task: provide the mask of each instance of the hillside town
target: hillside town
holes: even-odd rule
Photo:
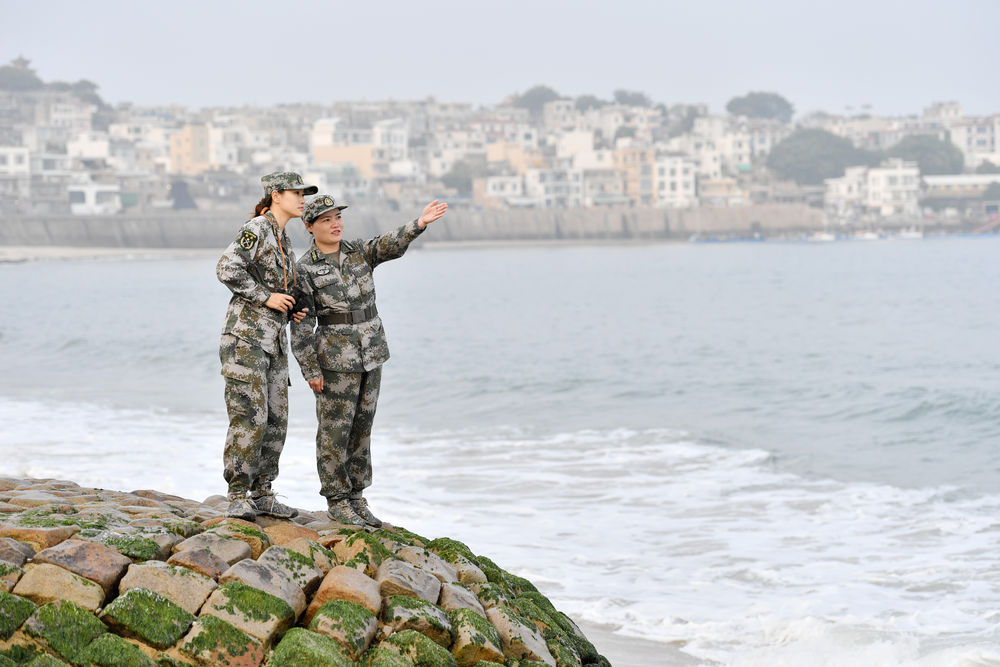
[[[587,95],[569,99],[541,85],[491,106],[428,99],[308,103],[196,109],[103,102],[93,82],[43,83],[21,56],[0,69],[0,206],[24,215],[108,215],[186,209],[245,209],[258,199],[260,174],[279,169],[297,171],[323,191],[352,202],[375,201],[395,208],[442,197],[455,207],[478,210],[643,207],[678,209],[794,203],[822,209],[831,224],[911,223],[942,216],[985,223],[996,219],[1000,197],[1000,114],[967,116],[958,102],[933,102],[918,115],[885,118],[861,110],[840,114],[813,112],[793,118],[793,106],[775,93],[752,93],[732,101],[723,114],[699,104],[657,105],[642,93],[618,90],[609,101]],[[832,171],[812,173],[811,164],[832,161]]]

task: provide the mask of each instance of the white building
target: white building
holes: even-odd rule
[[[576,125],[579,114],[575,107],[575,102],[572,100],[555,100],[543,104],[543,125],[546,130],[551,132],[556,131],[573,129]]]
[[[654,181],[653,192],[655,205],[664,207],[677,208],[698,206],[696,183],[697,163],[687,156],[671,153],[657,154],[654,166]]]
[[[110,139],[108,133],[92,131],[77,134],[74,138],[67,142],[67,154],[71,157],[82,160],[107,160],[110,156]]]
[[[824,205],[828,214],[835,218],[848,219],[864,213],[873,213],[880,216],[904,215],[909,216],[919,215],[920,181],[919,169],[916,163],[895,158],[884,161],[879,167],[848,167],[843,177],[825,180]]]
[[[1000,114],[991,116],[979,117],[968,117],[948,124],[952,143],[963,152],[966,169],[972,169],[987,161],[1000,166]]]
[[[867,175],[866,207],[884,216],[895,215],[919,215],[920,173],[916,162],[909,162],[896,158],[884,161],[879,167],[869,169]]]
[[[17,176],[30,174],[31,170],[30,150],[26,147],[0,146],[0,175],[4,175]]]
[[[71,184],[68,189],[70,209],[74,215],[96,215],[115,214],[122,210],[120,187],[118,184],[90,183]]]
[[[850,219],[864,212],[866,198],[868,166],[856,166],[846,168],[844,176],[837,178],[825,179],[824,207],[828,216],[837,219]]]
[[[582,174],[579,170],[559,169],[528,169],[524,176],[524,195],[536,200],[538,207],[555,208],[569,208],[582,206]]]
[[[397,118],[376,122],[373,127],[372,138],[380,159],[392,162],[397,161],[407,160],[409,156],[408,152],[409,132],[405,120]]]

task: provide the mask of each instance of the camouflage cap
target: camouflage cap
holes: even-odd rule
[[[338,205],[333,198],[328,195],[324,194],[310,199],[305,205],[304,210],[301,217],[304,222],[310,223],[324,213],[333,209],[342,210],[348,207],[347,205]]]
[[[290,190],[302,190],[305,195],[311,195],[318,192],[318,186],[308,186],[303,183],[300,175],[293,172],[274,172],[266,175],[261,178],[266,196],[275,191]]]

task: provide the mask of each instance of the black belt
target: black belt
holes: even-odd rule
[[[320,326],[327,326],[341,324],[358,324],[370,320],[378,314],[377,307],[373,305],[365,309],[343,312],[336,312],[324,315],[318,315],[318,321]]]

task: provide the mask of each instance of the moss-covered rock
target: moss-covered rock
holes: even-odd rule
[[[122,638],[110,633],[105,633],[92,642],[83,652],[82,657],[84,664],[100,667],[156,667],[156,663],[142,652],[138,647]]]
[[[405,545],[424,547],[429,541],[428,539],[401,527],[384,527],[372,533],[378,538],[384,537]]]
[[[125,522],[110,515],[98,513],[79,513],[76,509],[66,513],[55,513],[50,509],[27,510],[18,515],[15,521],[19,526],[42,527],[69,526],[76,526],[81,529],[104,530],[113,525],[121,525]]]
[[[358,667],[413,667],[413,663],[409,660],[401,655],[397,651],[381,646],[376,646],[368,650],[358,662]]]
[[[92,641],[107,631],[105,625],[86,609],[66,600],[58,600],[39,607],[24,624],[24,632],[68,661],[77,664],[81,662],[82,653]]]
[[[503,663],[496,662],[483,660],[479,660],[472,665],[472,667],[504,667]]]
[[[7,649],[0,652],[0,658],[8,660],[17,665],[21,665],[29,662],[43,652],[35,646],[29,646],[16,644]]]
[[[467,667],[481,661],[492,660],[503,660],[504,656],[500,637],[495,627],[490,624],[484,617],[468,609],[458,609],[448,613],[454,632],[454,640],[451,651],[460,667]]]
[[[36,605],[28,599],[4,592],[0,592],[0,639],[8,640],[13,634],[31,615],[36,609]]]
[[[266,646],[294,623],[296,617],[294,609],[282,599],[238,581],[232,581],[221,585],[214,591],[201,610],[201,616],[210,615],[217,616],[262,642]]]
[[[470,585],[470,589],[474,591],[481,604],[487,609],[496,606],[509,604],[509,599],[502,586],[494,583],[489,582]]]
[[[137,562],[156,559],[160,552],[160,546],[150,538],[137,534],[116,534],[102,536],[100,542]]]
[[[394,651],[410,660],[417,667],[457,667],[457,662],[450,652],[422,634],[413,630],[405,630],[393,634],[379,645]]]
[[[308,629],[319,634],[329,637],[342,644],[351,658],[355,660],[359,659],[372,641],[378,626],[377,618],[372,612],[358,604],[347,600],[332,600],[322,605],[313,617]]]
[[[157,648],[164,649],[174,645],[191,625],[196,617],[158,593],[142,588],[134,588],[121,595],[105,608],[101,615],[102,619],[121,634],[139,639]]]
[[[578,653],[563,636],[559,635],[546,636],[546,644],[550,653],[554,659],[557,667],[582,667],[582,659]]]
[[[300,628],[294,628],[289,630],[275,648],[268,662],[268,667],[301,667],[307,665],[311,667],[354,667],[354,661],[347,655],[343,646],[334,640],[319,634]]]
[[[358,531],[353,533],[344,540],[334,545],[333,551],[338,561],[343,564],[364,571],[369,576],[374,576],[375,571],[380,567],[382,563],[388,560],[396,559],[395,554],[384,546],[377,537],[365,531]],[[365,564],[363,568],[359,567],[359,563]]]
[[[456,561],[455,555],[459,555],[470,561],[475,562],[476,558],[475,554],[463,543],[457,540],[446,538],[437,538],[425,544],[425,548],[435,553],[447,561],[453,563]]]
[[[270,538],[261,530],[231,521],[225,521],[214,526],[205,531],[205,533],[234,538],[244,541],[251,548],[251,557],[255,559],[259,558],[260,554],[271,546]]]
[[[277,597],[239,582],[234,581],[221,585],[218,590],[225,593],[229,604],[225,610],[234,613],[241,613],[254,620],[263,621],[273,616],[282,617],[295,613],[286,602]]]
[[[228,664],[241,656],[249,655],[257,659],[248,661],[259,663],[263,657],[263,649],[261,643],[224,620],[210,615],[205,615],[196,620],[191,630],[180,644],[179,650],[201,664]]]
[[[447,613],[436,606],[422,599],[401,595],[393,595],[384,599],[382,617],[384,622],[396,632],[404,630],[414,630],[426,636],[444,648],[449,648],[453,640],[453,627]]]
[[[190,537],[201,532],[202,528],[199,524],[193,521],[182,519],[174,519],[163,521],[163,527],[166,531],[180,536],[186,538]]]
[[[67,663],[52,656],[47,654],[40,654],[30,661],[24,664],[24,667],[64,667]]]

